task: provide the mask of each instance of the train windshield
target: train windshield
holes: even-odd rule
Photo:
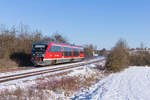
[[[45,52],[47,48],[47,45],[41,44],[35,44],[37,45],[33,45],[32,52]]]

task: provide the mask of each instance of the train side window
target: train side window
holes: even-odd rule
[[[79,49],[77,47],[77,51],[75,52],[77,52],[77,56],[79,56]]]
[[[84,50],[82,49],[80,49],[80,53],[84,53]]]
[[[49,49],[48,53],[49,52],[54,52],[55,50],[55,46],[52,45]]]
[[[55,50],[57,51],[54,52],[61,52],[61,47],[59,46],[55,46]]]
[[[73,56],[79,56],[79,49],[77,48],[73,48]]]
[[[71,50],[70,46],[68,50],[69,54],[67,55],[72,56]]]
[[[61,47],[59,46],[51,46],[49,50],[49,52],[61,52]]]
[[[64,50],[65,56],[68,56],[68,47],[64,47]]]
[[[71,49],[70,47],[64,47],[64,50],[65,56],[72,56]]]
[[[60,53],[61,51],[61,46],[57,47],[60,49],[58,49]]]
[[[59,47],[55,46],[55,52],[58,52],[58,48]]]
[[[75,56],[75,50],[77,49],[73,48],[73,56]]]

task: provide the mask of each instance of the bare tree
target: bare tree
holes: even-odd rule
[[[93,53],[95,49],[96,51],[96,46],[95,46],[91,44],[87,45],[85,45],[84,48],[85,57],[88,58],[93,57]]]
[[[36,29],[36,30],[31,31],[30,27],[28,25],[20,24],[17,28],[14,24],[12,27],[7,27],[4,25],[0,25],[0,58],[3,59],[8,59],[13,58],[18,59],[22,59],[22,60],[24,63],[26,59],[26,64],[29,63],[32,46],[33,42],[41,40],[46,40],[55,42],[64,43],[68,43],[67,39],[63,36],[59,34],[58,33],[51,36],[43,36],[41,31]]]
[[[58,33],[54,33],[56,34],[53,34],[51,39],[52,39],[53,42],[64,43],[68,43],[68,40],[64,37]]]

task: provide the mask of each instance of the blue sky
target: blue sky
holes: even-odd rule
[[[128,42],[129,47],[139,47],[142,41],[145,45],[145,46],[150,47],[150,0],[0,0],[0,24],[10,25],[17,25],[21,23],[28,25],[34,29],[40,29],[44,35],[50,35],[56,32],[60,32],[62,34],[67,37],[70,42],[80,45],[87,44],[92,44],[96,45],[99,49],[104,48],[111,49],[109,48],[113,47],[118,39],[123,38]]]

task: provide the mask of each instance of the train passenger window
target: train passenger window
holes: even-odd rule
[[[64,50],[65,56],[72,56],[71,49],[70,47],[64,47]]]
[[[69,47],[68,51],[69,49],[68,53],[69,51],[69,56],[72,56],[71,48]]]
[[[79,56],[79,49],[77,48],[73,48],[73,56]]]
[[[48,52],[55,52],[55,46],[52,45],[49,50]]]
[[[84,53],[84,50],[82,49],[80,49],[80,53]]]
[[[64,47],[64,50],[65,56],[69,56],[68,53],[68,47]]]
[[[61,47],[59,46],[51,46],[49,50],[49,52],[61,52]]]
[[[61,47],[59,46],[55,46],[55,50],[57,51],[54,52],[61,52]]]

